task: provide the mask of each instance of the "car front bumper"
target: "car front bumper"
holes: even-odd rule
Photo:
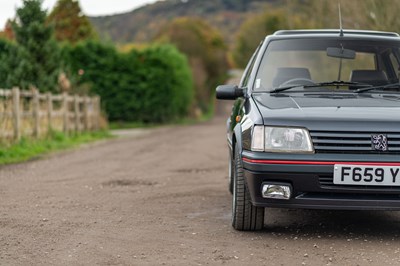
[[[252,202],[255,206],[272,207],[322,209],[355,210],[400,210],[400,186],[373,186],[337,185],[333,184],[333,172],[335,164],[346,163],[356,164],[381,163],[389,163],[395,165],[400,165],[400,161],[397,156],[389,155],[365,154],[367,155],[335,154],[313,154],[307,155],[281,154],[277,154],[243,151],[242,156],[244,171]],[[292,195],[289,200],[277,199],[268,199],[262,197],[262,186],[267,183],[286,184],[291,185],[292,191]]]

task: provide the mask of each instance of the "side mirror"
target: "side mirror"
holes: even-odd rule
[[[239,97],[243,97],[244,95],[244,89],[238,88],[238,86],[234,85],[221,85],[216,88],[216,97],[217,99],[226,100],[234,100],[238,98]]]

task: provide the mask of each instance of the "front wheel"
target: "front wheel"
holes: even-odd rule
[[[243,167],[240,154],[240,149],[236,143],[235,147],[233,182],[233,187],[232,210],[232,225],[236,230],[245,231],[249,231],[262,230],[264,223],[264,214],[265,208],[261,207],[256,207],[252,205],[250,195],[248,189],[246,185],[243,171]]]

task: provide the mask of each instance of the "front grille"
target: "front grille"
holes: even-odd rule
[[[363,154],[369,153],[374,154],[400,154],[400,133],[370,132],[352,132],[330,131],[310,131],[310,133],[314,147],[316,153],[340,153]],[[371,134],[383,134],[387,136],[388,142],[388,150],[383,152],[373,149],[371,141]]]
[[[319,181],[321,186],[332,186],[334,185],[333,180],[333,175],[320,175],[319,177]]]

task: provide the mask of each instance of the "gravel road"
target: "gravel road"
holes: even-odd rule
[[[87,146],[77,150],[59,153],[43,159],[0,168],[0,265],[267,265],[400,265],[400,215],[395,212],[365,212],[268,209],[266,213],[266,222],[264,231],[251,233],[234,231],[230,225],[230,208],[231,197],[227,188],[227,150],[225,136],[225,113],[209,122],[194,125],[166,127],[138,132],[124,132],[124,137]]]

